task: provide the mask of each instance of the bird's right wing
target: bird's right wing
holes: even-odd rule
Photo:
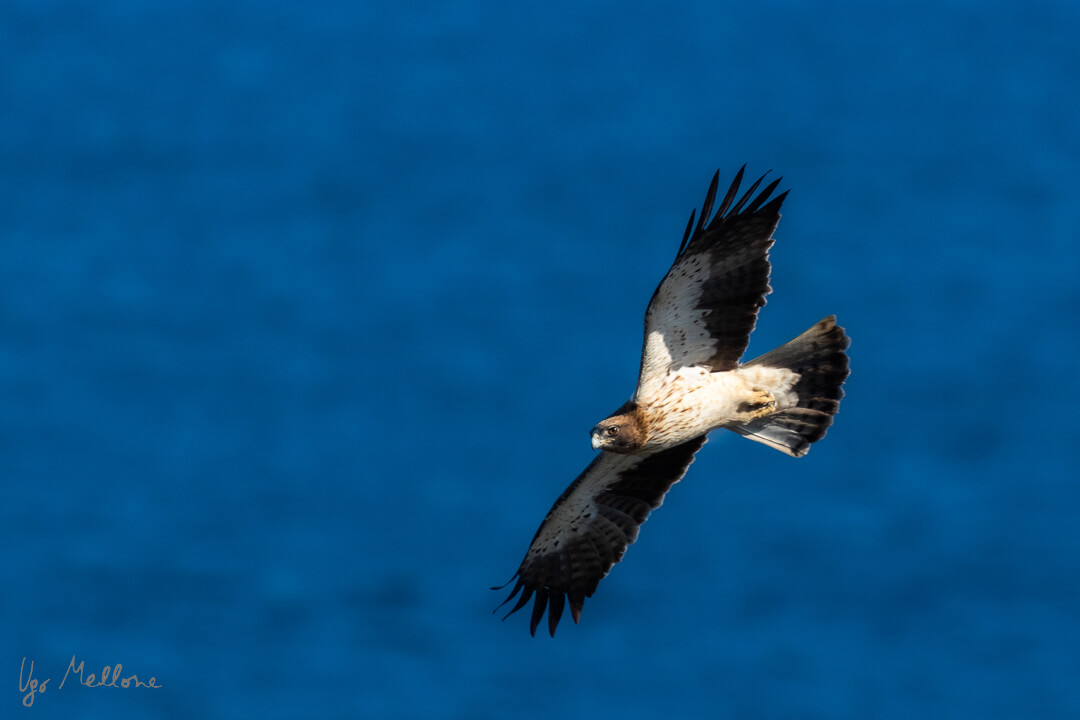
[[[511,580],[517,580],[510,594],[500,607],[521,592],[521,596],[506,617],[521,609],[535,595],[530,627],[533,636],[547,608],[549,632],[553,636],[567,600],[575,623],[579,620],[585,598],[592,595],[599,582],[622,557],[627,547],[636,540],[639,530],[651,511],[661,505],[665,494],[672,485],[683,477],[705,440],[704,435],[677,446],[648,455],[629,455],[601,452],[579,477],[561,495],[542,522],[519,568]]]

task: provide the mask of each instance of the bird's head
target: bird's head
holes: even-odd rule
[[[644,430],[639,419],[631,413],[610,416],[599,423],[591,430],[591,441],[593,449],[627,454],[636,452],[644,446],[646,438]]]

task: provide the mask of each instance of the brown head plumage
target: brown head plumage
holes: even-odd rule
[[[592,448],[600,449],[623,454],[631,454],[640,450],[648,440],[648,432],[646,424],[638,408],[632,403],[627,403],[613,414],[596,425],[591,432]]]

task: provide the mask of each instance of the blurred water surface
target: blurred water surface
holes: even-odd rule
[[[449,4],[37,1],[0,7],[0,444],[0,562],[9,585],[0,602],[0,661],[16,708],[15,668],[25,656],[51,684],[30,710],[40,717],[548,717],[554,714],[702,718],[1068,718],[1080,715],[1080,489],[1075,478],[1077,313],[1080,15],[1074,3],[916,3],[899,10],[854,3],[566,3],[521,8],[482,0]],[[525,617],[498,623],[489,586],[509,578],[550,503],[591,458],[586,431],[633,391],[644,308],[715,168],[727,179],[745,162],[751,175],[773,168],[790,190],[774,251],[774,290],[749,350],[759,354],[835,312],[852,336],[853,373],[836,427],[800,462],[733,436],[715,436],[574,625],[565,622],[555,640],[528,637]],[[109,663],[158,680],[163,690],[56,687],[74,653],[96,670]]]

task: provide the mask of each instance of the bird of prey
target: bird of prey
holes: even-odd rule
[[[724,428],[798,458],[826,434],[843,394],[842,386],[849,373],[847,335],[830,315],[788,343],[749,362],[739,364],[769,288],[769,252],[787,191],[771,198],[781,179],[776,179],[755,196],[763,175],[736,201],[745,167],[739,170],[710,221],[720,173],[713,176],[696,226],[692,212],[673,264],[653,294],[645,314],[644,339],[638,383],[634,396],[591,430],[592,447],[602,451],[556,501],[538,529],[512,581],[517,581],[503,605],[521,593],[507,617],[535,598],[529,631],[534,635],[546,609],[552,637],[567,603],[576,624],[585,601],[638,536],[639,528],[672,485],[683,477],[710,430]]]

